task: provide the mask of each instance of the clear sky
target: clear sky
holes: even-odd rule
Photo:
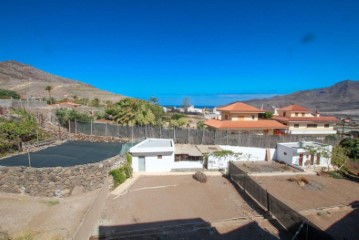
[[[33,66],[54,74],[89,83],[99,88],[130,96],[145,98],[156,95],[162,101],[167,98],[201,95],[208,96],[212,94],[260,94],[254,96],[261,96],[267,94],[282,94],[301,90],[328,86],[345,79],[359,80],[359,0],[217,0],[85,0],[81,1],[69,0],[2,0],[0,20],[0,60],[16,60]]]

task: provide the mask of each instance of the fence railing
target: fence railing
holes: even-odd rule
[[[69,132],[71,133],[109,137],[116,137],[132,139],[149,138],[169,138],[173,139],[175,143],[188,144],[221,145],[226,145],[252,147],[273,148],[280,142],[294,142],[303,140],[308,141],[315,141],[330,144],[335,144],[335,140],[328,138],[325,139],[311,136],[299,136],[293,135],[283,136],[257,135],[235,131],[202,129],[176,128],[166,128],[159,126],[152,126],[148,125],[144,126],[123,126],[107,123],[85,122],[73,121],[68,123]]]
[[[259,203],[263,209],[267,211],[277,219],[279,223],[296,237],[292,239],[305,239],[309,240],[313,239],[334,239],[329,235],[321,230],[306,218],[290,207],[272,195],[265,189],[251,178],[246,172],[242,170],[232,162],[229,162],[229,167],[228,167],[230,179],[238,185],[249,195]]]

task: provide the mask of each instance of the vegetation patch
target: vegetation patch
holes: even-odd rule
[[[50,207],[57,205],[60,203],[59,200],[50,200],[46,201],[41,201],[41,203],[45,204]]]
[[[133,172],[132,167],[132,156],[128,153],[127,152],[126,157],[127,163],[122,166],[118,168],[112,170],[108,173],[113,177],[114,187],[120,186],[119,185],[126,181],[126,179],[132,177]]]

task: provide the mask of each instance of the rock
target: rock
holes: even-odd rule
[[[71,192],[71,196],[75,195],[79,195],[85,192],[85,190],[83,186],[80,186],[76,185]]]

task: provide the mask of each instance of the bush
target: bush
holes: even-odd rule
[[[112,175],[114,182],[114,186],[116,187],[123,183],[127,178],[127,176],[125,172],[123,167],[121,167],[110,171],[110,175]]]
[[[202,183],[206,183],[207,181],[207,177],[203,172],[199,171],[197,171],[193,176],[194,179]]]

